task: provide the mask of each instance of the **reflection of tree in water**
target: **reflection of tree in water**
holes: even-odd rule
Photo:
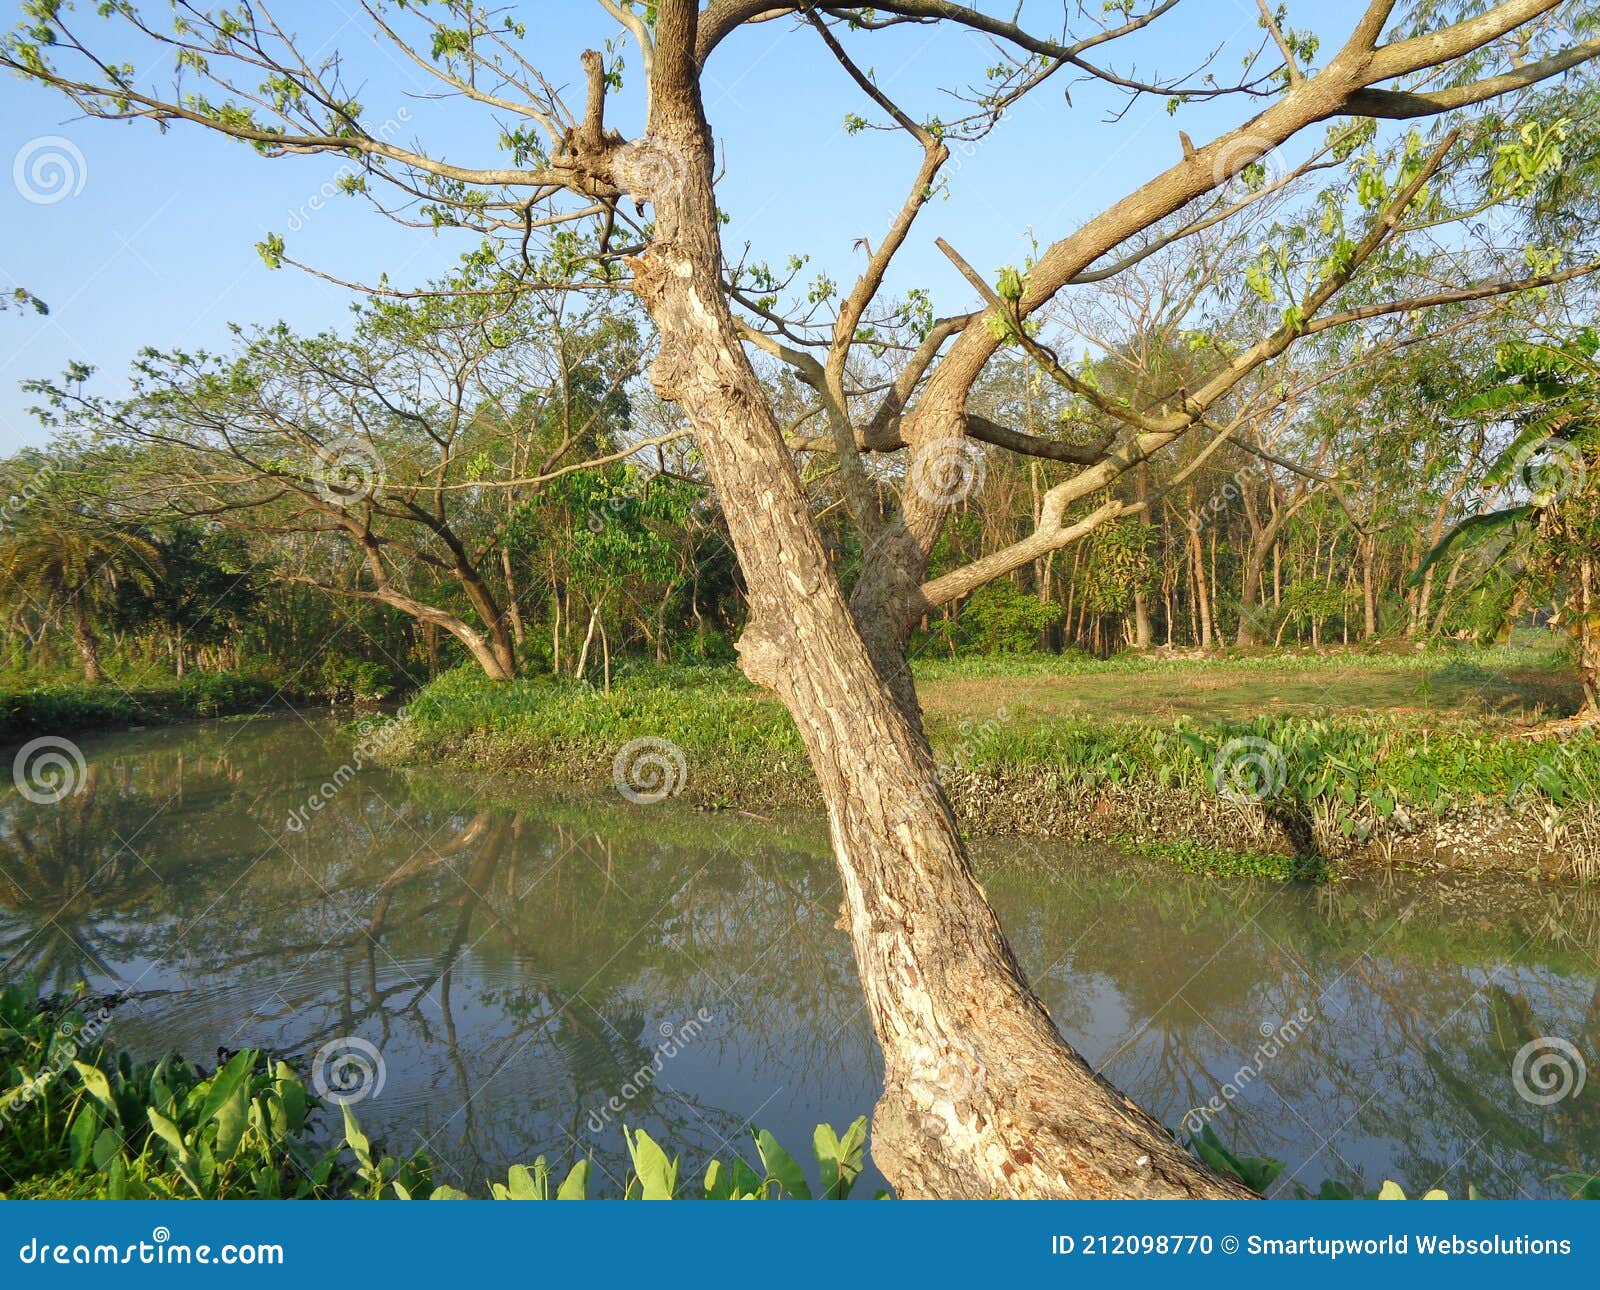
[[[870,1105],[871,1067],[846,945],[832,924],[839,899],[831,871],[814,859],[724,842],[695,854],[646,832],[627,838],[486,809],[471,816],[411,809],[358,845],[366,810],[340,799],[307,834],[288,843],[294,867],[313,869],[333,839],[343,882],[314,882],[295,899],[278,887],[282,874],[258,874],[275,895],[270,935],[262,936],[254,870],[228,916],[239,930],[212,940],[244,949],[207,959],[207,971],[230,980],[295,959],[303,965],[292,984],[274,981],[269,1003],[247,1019],[253,1032],[279,1028],[307,1056],[327,1039],[359,1031],[386,1051],[439,1050],[453,1075],[455,1115],[443,1125],[451,1159],[502,1167],[508,1129],[536,1131],[539,1149],[581,1143],[620,1160],[620,1119],[660,1129],[685,1148],[738,1135],[745,1117],[684,1093],[670,1063],[654,1070],[663,1024],[679,1025],[703,1009],[713,1018],[680,1046],[703,1062],[782,1065],[795,1089],[828,1078],[865,1084],[860,1101]],[[629,1083],[638,1086],[623,1116],[609,1116],[599,1143],[587,1119]],[[495,1093],[502,1085],[529,1098],[511,1113]],[[393,861],[398,832],[413,850],[398,866]],[[477,987],[464,1006],[459,986],[467,978]],[[431,1057],[434,1094],[441,1065]]]
[[[85,791],[51,807],[0,799],[0,958],[59,989],[77,978],[139,978],[172,993],[119,1018],[120,1041],[151,1048],[261,1045],[308,1060],[324,1042],[356,1033],[380,1045],[390,1068],[386,1092],[360,1114],[399,1151],[433,1133],[432,1150],[475,1182],[516,1158],[593,1149],[614,1170],[621,1157],[617,1120],[648,1127],[694,1158],[742,1129],[744,1117],[781,1087],[805,1133],[823,1104],[835,1118],[871,1109],[877,1067],[845,938],[833,928],[840,893],[822,850],[734,817],[548,804],[519,812],[460,808],[473,792],[432,773],[412,780],[365,768],[293,831],[285,824],[349,755],[337,741],[318,756],[299,721],[126,739],[93,757]],[[1325,1176],[1374,1187],[1383,1174],[1499,1195],[1550,1194],[1553,1175],[1595,1165],[1600,1066],[1595,1017],[1600,900],[1593,891],[1391,879],[1310,888],[1183,877],[1169,867],[1025,848],[1025,863],[985,867],[987,889],[1058,1023],[1092,1059],[1175,1127],[1232,1079],[1269,1027],[1308,1009],[1313,1020],[1216,1119],[1217,1132],[1238,1149],[1285,1158],[1311,1188]],[[1590,1062],[1583,1098],[1540,1109],[1518,1099],[1509,1072],[1519,1045],[1542,1034],[1567,1038]],[[655,1072],[663,1024],[681,1025],[704,1007],[714,1020]],[[586,1118],[632,1081],[639,1090],[597,1139]],[[759,1111],[774,1126],[782,1100]]]
[[[1549,892],[1474,883],[1356,883],[1317,889],[1185,880],[1129,862],[1119,874],[1084,868],[1063,879],[1003,868],[987,880],[1005,922],[1060,1025],[1090,1059],[1174,1127],[1250,1065],[1258,1066],[1213,1122],[1225,1141],[1246,1151],[1283,1158],[1313,1190],[1325,1176],[1374,1189],[1385,1174],[1463,1192],[1469,1180],[1490,1195],[1554,1194],[1556,1176],[1600,1165],[1595,1089],[1546,1109],[1528,1105],[1516,1094],[1510,1068],[1520,1045],[1542,1035],[1574,1042],[1593,1072],[1597,1061],[1595,948],[1600,942],[1595,893],[1584,888]],[[1264,1035],[1305,1007],[1313,1020],[1265,1061],[1256,1060]]]
[[[150,911],[163,905],[164,889],[190,860],[170,842],[159,823],[165,805],[182,794],[185,778],[197,769],[181,758],[131,777],[125,764],[90,764],[76,790],[58,802],[33,803],[12,791],[0,803],[0,978],[33,980],[44,990],[65,990],[81,979],[112,980],[116,975],[111,963],[131,959],[148,949]]]

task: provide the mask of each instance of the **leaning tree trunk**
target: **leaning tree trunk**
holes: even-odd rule
[[[749,623],[738,645],[742,669],[782,698],[805,743],[826,807],[868,1013],[883,1052],[885,1086],[874,1117],[873,1156],[902,1197],[1241,1197],[1249,1192],[1206,1171],[1156,1122],[1103,1080],[1064,1042],[1023,976],[968,862],[926,742],[895,698],[893,682],[875,667],[823,548],[792,462],[723,299],[709,137],[689,60],[693,6],[677,4],[662,8],[649,136],[638,145],[628,188],[655,206],[656,236],[646,255],[632,262],[636,290],[658,326],[661,349],[650,374],[661,396],[684,407],[695,429],[748,586]]]

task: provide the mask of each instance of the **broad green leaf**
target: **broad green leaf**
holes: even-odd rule
[[[642,1198],[648,1200],[669,1200],[673,1198],[676,1188],[678,1165],[676,1160],[670,1160],[660,1146],[642,1129],[630,1133],[625,1126],[624,1134],[642,1192]]]
[[[109,1112],[113,1121],[119,1122],[116,1103],[111,1091],[106,1075],[97,1068],[79,1061],[73,1061],[73,1067],[77,1072],[86,1091]]]
[[[94,1143],[92,1153],[92,1163],[96,1170],[105,1171],[112,1162],[120,1158],[121,1140],[115,1130],[109,1127],[101,1130]]]
[[[507,1198],[515,1200],[539,1200],[548,1199],[547,1175],[536,1179],[525,1165],[512,1165],[508,1171]],[[542,1156],[538,1164],[544,1165]]]
[[[195,1118],[195,1123],[203,1124],[211,1119],[233,1096],[236,1089],[248,1079],[256,1057],[252,1050],[244,1050],[237,1053],[211,1077]],[[201,1091],[198,1086],[194,1093]]]
[[[87,1164],[99,1130],[99,1116],[93,1104],[83,1104],[73,1119],[68,1132],[73,1169],[82,1169]]]
[[[147,1108],[147,1115],[153,1132],[165,1143],[175,1156],[180,1166],[191,1159],[189,1151],[176,1124],[153,1106]]]
[[[216,1113],[217,1132],[215,1148],[216,1158],[222,1161],[232,1160],[244,1135],[248,1123],[250,1104],[249,1088],[240,1083],[235,1089],[231,1098]]]
[[[768,1176],[778,1182],[789,1196],[798,1199],[812,1199],[811,1192],[798,1163],[783,1149],[770,1132],[761,1129],[756,1135],[756,1145]]]
[[[587,1158],[576,1162],[557,1190],[556,1200],[582,1200],[587,1198],[589,1163]]]

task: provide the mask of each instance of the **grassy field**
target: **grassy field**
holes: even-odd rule
[[[1223,855],[1326,858],[1368,851],[1387,857],[1473,856],[1496,866],[1590,872],[1600,849],[1600,736],[1539,734],[1537,724],[1576,705],[1576,680],[1556,649],[1539,641],[1487,650],[1467,648],[1380,653],[1276,654],[1201,659],[1014,657],[923,663],[916,673],[943,782],[965,826],[975,831],[1131,842],[1204,868]],[[463,669],[441,678],[415,697],[379,755],[400,763],[486,767],[601,788],[613,783],[618,752],[639,740],[666,741],[682,763],[681,797],[699,805],[757,810],[815,804],[814,783],[797,732],[781,707],[730,668],[648,669],[622,674],[611,693],[545,678],[498,687]],[[1263,750],[1269,791],[1242,803],[1223,789],[1239,748]]]
[[[989,719],[1002,705],[1015,721],[1041,723],[1066,718],[1171,722],[1177,719],[1236,720],[1263,715],[1357,715],[1377,713],[1447,722],[1468,719],[1494,728],[1534,722],[1574,710],[1581,696],[1576,675],[1553,641],[1540,640],[1485,649],[1468,646],[1440,649],[1340,650],[1317,654],[1295,651],[1204,658],[1127,655],[1104,661],[1049,655],[1031,655],[918,663],[916,670],[920,692],[930,724]]]

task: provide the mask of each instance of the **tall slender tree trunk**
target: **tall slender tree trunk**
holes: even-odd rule
[[[1189,542],[1196,597],[1196,608],[1199,620],[1199,642],[1202,649],[1209,650],[1213,645],[1214,633],[1211,600],[1206,577],[1204,550],[1197,527],[1190,526],[1189,531]]]
[[[1369,641],[1374,640],[1378,633],[1377,596],[1376,589],[1375,564],[1376,538],[1365,534],[1362,538],[1361,570],[1364,619],[1363,639]]]
[[[1148,596],[1145,588],[1142,570],[1139,584],[1135,590],[1133,600],[1134,611],[1133,644],[1136,649],[1147,650],[1153,645],[1154,635],[1149,610]],[[1136,502],[1147,505],[1149,497],[1149,483],[1148,462],[1141,461],[1135,475]]]
[[[524,643],[525,635],[525,626],[521,612],[519,588],[515,575],[514,565],[508,547],[502,546],[500,551],[503,577],[505,582],[507,613],[510,622],[515,645],[520,647]]]
[[[90,684],[99,684],[105,679],[99,658],[99,642],[90,625],[81,593],[72,597],[74,640],[86,681]]]
[[[1600,567],[1595,560],[1586,557],[1579,561],[1576,603],[1576,640],[1577,662],[1584,698],[1580,716],[1590,719],[1600,719]]]
[[[648,252],[632,262],[635,289],[657,325],[661,345],[651,375],[659,394],[684,408],[695,430],[748,587],[749,619],[738,646],[742,670],[781,697],[804,741],[826,808],[868,1014],[884,1058],[884,1091],[873,1120],[873,1157],[902,1196],[1243,1196],[1247,1191],[1206,1171],[1145,1113],[1098,1077],[1064,1041],[1026,982],[972,871],[914,712],[906,710],[909,668],[882,653],[875,661],[832,569],[790,455],[726,307],[712,183],[712,141],[703,117],[692,51],[698,0],[666,0],[659,9],[649,139],[677,163],[670,177],[635,186],[655,206],[656,236]]]

